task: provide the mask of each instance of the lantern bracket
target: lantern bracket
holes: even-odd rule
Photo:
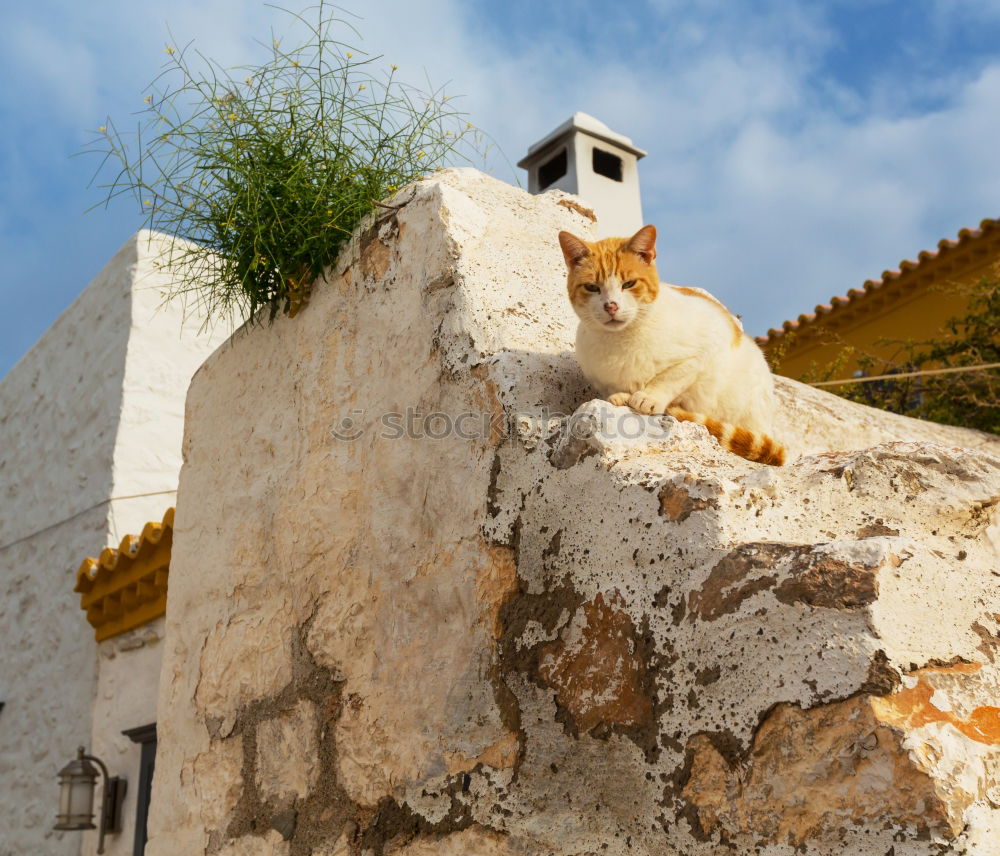
[[[128,780],[120,776],[110,776],[106,766],[100,759],[95,756],[85,754],[82,758],[95,762],[101,769],[104,781],[99,828],[98,854],[104,854],[104,838],[107,833],[114,834],[120,832],[121,827],[122,809]]]
[[[121,831],[122,809],[128,781],[122,776],[109,776],[107,767],[98,757],[87,754],[83,746],[78,748],[76,760],[65,768],[60,777],[68,771],[75,763],[87,761],[95,763],[100,769],[103,779],[102,798],[100,810],[99,834],[97,854],[103,854],[105,834],[116,834]],[[55,829],[73,829],[94,828],[92,823],[85,826],[67,826],[57,825]]]

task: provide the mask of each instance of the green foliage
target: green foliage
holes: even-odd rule
[[[886,410],[936,422],[973,428],[1000,434],[1000,368],[913,377],[824,388],[843,397]],[[971,289],[967,313],[960,318],[948,319],[938,337],[924,342],[892,342],[899,348],[897,358],[885,361],[866,355],[858,356],[858,364],[864,374],[870,376],[965,366],[975,366],[1000,362],[1000,280],[986,278]],[[844,348],[832,364],[821,370],[813,369],[806,383],[843,377],[843,367],[855,356],[853,349]]]
[[[396,80],[396,66],[380,74],[375,68],[380,58],[363,55],[334,36],[335,31],[353,30],[319,5],[313,22],[292,13],[293,25],[306,28],[304,43],[290,49],[270,39],[269,58],[259,65],[227,70],[195,51],[167,46],[167,69],[150,86],[135,131],[121,132],[109,118],[90,151],[104,156],[96,176],[108,202],[120,196],[134,197],[143,210],[146,227],[176,236],[168,263],[179,292],[196,297],[209,318],[255,318],[263,306],[272,321],[279,310],[293,315],[307,300],[312,282],[330,265],[361,219],[402,187],[454,159],[467,160],[480,148],[482,137],[440,90],[420,91]]]
[[[1000,362],[1000,280],[988,280],[981,283],[972,296],[967,315],[960,319],[950,319],[946,326],[946,335],[933,342],[927,343],[918,355],[920,367],[943,366],[973,366]],[[1000,434],[1000,369],[924,377],[917,411],[922,418],[949,424],[961,425]]]

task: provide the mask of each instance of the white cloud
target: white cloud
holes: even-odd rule
[[[357,46],[397,65],[408,82],[447,83],[476,123],[492,133],[511,160],[576,109],[593,113],[651,153],[641,166],[645,213],[661,229],[661,271],[665,278],[713,290],[759,332],[845,291],[962,228],[997,213],[1000,185],[993,152],[1000,133],[1000,63],[974,68],[960,62],[936,83],[891,67],[874,68],[867,93],[831,75],[829,52],[845,48],[845,35],[834,30],[827,14],[834,5],[863,12],[872,0],[830,0],[826,5],[774,0],[735,5],[728,0],[652,0],[627,4],[627,14],[607,15],[595,0],[573,4],[574,15],[600,38],[582,43],[561,10],[528,23],[512,17],[527,4],[482,6],[451,0],[344,0],[364,38]],[[279,12],[245,0],[176,0],[167,6],[112,0],[91,4],[58,4],[58,15],[26,5],[10,21],[3,42],[24,65],[30,85],[0,94],[0,110],[17,111],[24,130],[16,165],[24,171],[44,171],[46,159],[70,152],[105,113],[126,118],[165,57],[166,20],[180,43],[194,36],[196,48],[228,65],[260,56],[253,40],[269,38],[269,22],[287,30]],[[1000,0],[933,0],[943,27],[1000,11]],[[69,214],[45,210],[47,191],[41,176],[28,176],[15,187],[39,222],[74,223]],[[75,211],[97,199],[82,194],[92,163],[57,170],[63,183],[79,182]],[[33,233],[39,259],[56,257],[58,236]],[[47,140],[42,121],[51,121],[76,135]],[[512,181],[519,172],[497,160],[490,163],[496,176]],[[91,273],[126,237],[113,233]],[[933,84],[940,109],[929,113],[921,100]],[[64,290],[80,288],[67,261]],[[14,191],[9,179],[0,188],[4,198]]]
[[[759,331],[794,316],[896,266],[901,257],[909,257],[985,217],[997,215],[1000,179],[993,165],[1000,120],[1000,66],[994,66],[958,93],[952,107],[920,117],[890,119],[874,116],[855,124],[817,110],[795,132],[782,132],[764,119],[748,123],[725,151],[712,190],[717,195],[682,219],[685,241],[677,246],[675,258],[684,278],[717,291]],[[667,217],[680,213],[667,201]]]
[[[942,25],[973,22],[981,21],[985,18],[1000,19],[1000,0],[932,0],[932,4],[935,14]]]
[[[45,119],[48,126],[83,120],[94,109],[96,102],[97,77],[94,57],[90,49],[81,43],[63,38],[60,34],[36,21],[16,19],[0,30],[0,51],[15,74],[16,85],[8,87],[4,98],[18,101],[24,105],[31,104],[38,119]]]

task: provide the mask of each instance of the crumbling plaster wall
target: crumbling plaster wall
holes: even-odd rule
[[[470,171],[450,171],[403,191],[360,233],[300,317],[247,331],[203,365],[189,391],[159,706],[159,745],[149,852],[154,856],[184,854],[627,854],[1000,854],[1000,703],[997,668],[1000,464],[997,438],[874,412],[791,382],[780,382],[783,433],[801,456],[781,470],[754,465],[721,451],[700,426],[638,416],[591,398],[569,352],[575,323],[564,296],[558,229],[589,230],[588,211],[560,192],[534,197]],[[381,416],[420,412],[407,432]],[[438,436],[464,412],[463,435]]]

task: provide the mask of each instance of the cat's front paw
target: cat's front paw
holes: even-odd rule
[[[640,391],[635,393],[631,394],[627,402],[630,407],[637,412],[649,415],[657,415],[666,413],[670,403],[670,401],[647,391]]]
[[[613,406],[628,406],[630,402],[631,396],[629,393],[624,392],[620,392],[611,395],[608,400]]]

